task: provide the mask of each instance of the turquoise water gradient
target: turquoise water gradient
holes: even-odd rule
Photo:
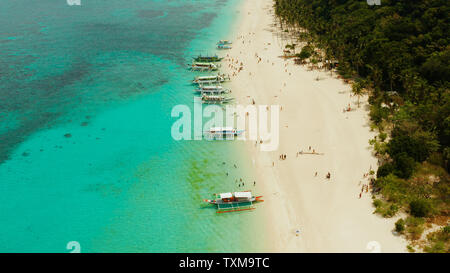
[[[236,179],[242,178],[251,185],[252,177],[245,171],[248,160],[236,153],[239,143],[199,141],[174,141],[171,137],[171,126],[175,120],[169,116],[174,105],[185,104],[192,108],[193,94],[189,81],[194,76],[184,68],[199,51],[214,53],[215,41],[227,38],[241,0],[156,1],[82,0],[82,7],[68,6],[65,1],[44,0],[40,1],[4,0],[0,5],[0,252],[69,252],[65,245],[70,241],[79,241],[82,252],[221,252],[260,251],[265,246],[256,223],[260,213],[237,213],[217,215],[214,209],[200,202],[215,192],[237,190]]]

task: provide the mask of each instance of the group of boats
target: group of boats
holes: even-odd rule
[[[220,49],[231,49],[232,47],[232,42],[231,42],[227,40],[222,40],[217,43],[217,48]]]
[[[203,72],[218,71],[220,66],[218,63],[224,59],[216,55],[212,56],[204,56],[200,55],[196,57],[195,56],[193,63],[189,65],[190,69],[193,71]],[[227,40],[222,40],[217,43],[217,49],[231,49],[232,47],[232,42]]]
[[[201,101],[205,104],[222,104],[229,103],[235,99],[226,95],[232,92],[231,90],[224,88],[221,84],[230,79],[224,75],[216,74],[218,75],[201,76],[194,78],[193,83],[198,86],[194,89],[195,93],[200,94]]]
[[[214,74],[196,76],[192,82],[196,86],[195,93],[200,94],[201,101],[205,104],[223,104],[231,102],[235,99],[227,95],[232,91],[225,88],[221,84],[231,79],[223,74]],[[262,202],[262,196],[254,196],[251,191],[245,191],[241,192],[231,192],[216,194],[215,193],[213,199],[205,199],[204,202],[217,206],[217,213],[234,212],[252,210],[256,208],[252,205],[258,202]],[[216,55],[210,56],[199,55],[193,58],[193,63],[189,65],[189,70],[197,72],[214,72],[218,71],[220,67],[220,62],[224,59]],[[211,136],[230,137],[241,135],[244,131],[231,127],[214,127],[209,129],[206,133]],[[222,40],[217,43],[217,49],[231,49],[232,42],[226,40]]]
[[[192,83],[198,87],[194,91],[200,94],[201,101],[205,104],[225,104],[233,101],[235,99],[226,95],[232,92],[231,90],[224,88],[221,84],[231,79],[230,78],[219,73],[212,75],[204,75],[195,77]],[[193,63],[189,65],[190,71],[201,72],[214,72],[218,71],[220,67],[220,62],[224,59],[216,55],[210,56],[199,55],[193,58]],[[217,43],[218,47],[231,47],[231,42],[227,40],[222,40]]]

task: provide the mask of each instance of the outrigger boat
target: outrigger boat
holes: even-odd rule
[[[212,56],[206,56],[198,55],[197,57],[193,57],[194,61],[197,62],[218,62],[222,61],[223,58],[216,56],[218,55]]]
[[[205,133],[214,135],[229,136],[238,136],[242,134],[245,130],[237,130],[236,128],[230,127],[213,127],[206,131],[205,132]]]
[[[228,79],[223,75],[213,75],[209,76],[204,76],[196,77],[193,81],[194,84],[206,84],[221,83],[226,81]]]
[[[263,202],[262,196],[253,196],[251,191],[245,191],[243,192],[226,193],[214,194],[215,199],[206,199],[203,201],[217,206],[217,213],[221,213],[243,211],[256,209],[252,204],[258,202]]]
[[[195,91],[200,93],[203,94],[223,94],[228,93],[231,91],[227,89],[225,89],[221,86],[215,86],[211,85],[209,86],[199,86],[201,87],[195,90]]]
[[[228,45],[232,44],[232,42],[228,40],[221,40],[216,44],[219,45]]]
[[[195,62],[194,63],[189,65],[190,69],[193,71],[217,71],[219,66],[213,63],[209,63]]]
[[[219,49],[232,49],[232,47],[230,45],[220,44],[216,47]]]
[[[219,95],[202,95],[202,97],[201,98],[203,103],[212,104],[220,104],[227,103],[235,99]]]

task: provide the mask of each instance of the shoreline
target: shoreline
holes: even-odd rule
[[[374,210],[370,193],[363,193],[361,199],[358,198],[362,185],[369,183],[363,174],[368,172],[371,167],[376,170],[377,160],[372,155],[368,141],[376,134],[369,131],[367,110],[367,97],[361,97],[361,108],[356,107],[356,98],[351,97],[351,87],[328,72],[316,71],[308,71],[306,67],[294,65],[292,60],[285,60],[279,57],[283,52],[284,42],[276,35],[279,31],[273,24],[273,0],[245,0],[240,7],[240,16],[229,37],[233,40],[233,49],[225,51],[221,54],[243,63],[244,70],[232,77],[230,85],[237,103],[243,105],[251,105],[253,100],[260,105],[280,105],[280,141],[279,150],[272,152],[261,152],[252,141],[245,142],[245,151],[241,151],[253,165],[251,172],[257,183],[256,190],[266,201],[257,210],[257,215],[265,215],[264,219],[256,220],[264,223],[269,252],[370,252],[374,244],[380,247],[380,252],[406,252],[406,240],[392,234],[396,218],[386,219],[372,214]],[[349,102],[357,110],[347,113],[341,111]],[[297,154],[300,150],[308,152],[310,148],[324,155]],[[233,73],[227,60],[223,64],[228,75]],[[279,160],[279,154],[287,154],[286,160]],[[329,171],[331,175],[330,181],[324,177]],[[296,236],[295,231],[300,230],[300,235]]]

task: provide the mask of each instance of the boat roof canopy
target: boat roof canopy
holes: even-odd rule
[[[223,193],[219,194],[219,195],[221,199],[227,198],[231,198],[232,197],[232,193]]]
[[[252,195],[252,193],[250,192],[235,192],[235,194],[234,194],[236,198],[246,198],[251,199]]]

